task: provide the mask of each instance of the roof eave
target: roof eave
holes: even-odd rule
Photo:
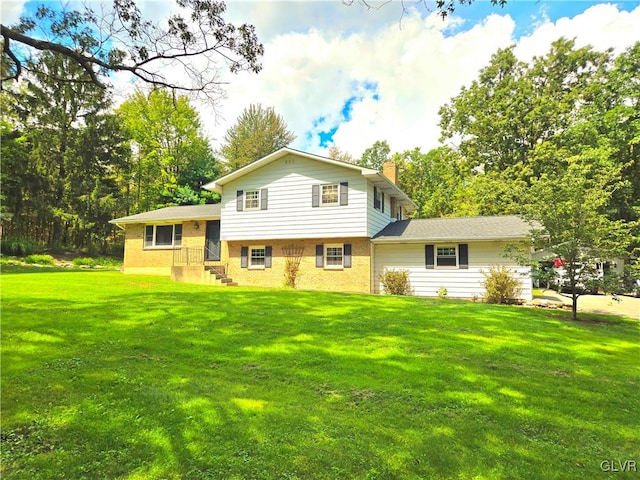
[[[144,218],[124,220],[119,219],[111,220],[108,222],[117,225],[136,224],[145,223],[149,224],[160,223],[169,223],[185,221],[212,220],[220,219],[220,215],[199,215],[197,216],[189,216],[169,218]]]
[[[367,169],[363,169],[362,175],[373,183],[382,184],[386,190],[390,190],[399,197],[400,203],[402,206],[407,207],[411,210],[417,210],[417,205],[410,199],[406,193],[402,191],[399,187],[388,178],[376,170]]]
[[[473,239],[461,237],[441,238],[372,238],[370,242],[381,244],[403,244],[418,243],[431,242],[435,243],[456,242],[471,242],[494,241],[505,241],[530,240],[530,237],[526,236],[497,236],[493,237],[489,237],[473,238]]]

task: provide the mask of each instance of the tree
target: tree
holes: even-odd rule
[[[162,90],[156,90],[147,95],[139,91],[127,99],[117,111],[132,143],[133,158],[132,169],[123,180],[131,197],[130,205],[133,211],[144,211],[168,205],[197,204],[214,201],[212,194],[201,189],[202,183],[216,177],[219,170],[208,141],[202,132],[200,120],[198,114],[185,97],[174,98],[170,93]]]
[[[85,75],[70,77],[61,71],[55,79],[76,82],[90,82],[104,87],[111,72],[128,72],[136,78],[153,86],[193,93],[213,102],[221,96],[223,83],[219,78],[219,61],[224,62],[233,73],[246,70],[258,73],[261,69],[260,59],[264,52],[263,45],[259,43],[253,26],[245,24],[237,27],[223,19],[226,7],[224,2],[212,0],[175,0],[181,12],[170,15],[166,26],[157,25],[143,18],[135,0],[114,0],[112,9],[98,14],[87,5],[82,10],[58,11],[44,5],[40,6],[32,16],[22,17],[16,25],[0,27],[3,42],[2,69],[2,83],[8,80],[17,80],[26,72],[33,74],[39,64],[37,57],[47,52],[54,52],[80,68]],[[37,70],[42,76],[49,73],[45,70]],[[39,36],[46,28],[47,32],[44,37]]]
[[[416,203],[418,216],[425,218],[452,216],[461,214],[456,205],[456,198],[462,186],[463,176],[460,167],[460,157],[456,152],[446,147],[442,147],[432,150],[427,153],[422,153],[419,148],[394,155],[393,160],[399,167],[399,174],[398,185]]]
[[[436,0],[435,3],[437,13],[444,19],[449,15],[454,13],[455,10],[460,6],[471,5],[475,0]],[[369,0],[357,0],[357,2],[368,9],[377,9],[381,7],[377,2],[373,2]],[[491,5],[503,7],[507,4],[507,0],[490,0]],[[404,1],[400,2],[403,16],[407,12],[407,7]],[[356,0],[342,0],[347,5],[352,5]],[[426,2],[412,2],[411,5],[423,3],[426,7]],[[385,2],[381,5],[385,5],[390,2]]]
[[[296,137],[288,128],[283,118],[271,107],[264,108],[259,104],[251,104],[238,118],[236,124],[227,130],[220,152],[226,161],[226,172],[230,172],[270,154],[291,143]]]
[[[370,147],[365,150],[357,164],[363,167],[374,169],[381,171],[384,163],[390,159],[390,148],[386,140],[383,141],[377,141]]]
[[[544,227],[542,231],[534,231],[534,236],[539,239],[542,234],[549,236],[550,248],[563,264],[565,272],[561,281],[567,282],[572,301],[572,318],[577,320],[577,304],[582,285],[593,276],[592,267],[596,262],[612,258],[617,255],[624,255],[631,239],[629,233],[633,225],[623,220],[610,220],[606,214],[606,208],[613,194],[623,182],[620,167],[610,161],[610,150],[605,147],[578,145],[571,148],[557,148],[547,146],[545,154],[556,155],[565,166],[561,171],[543,173],[521,194],[526,197],[526,217],[537,221]]]
[[[356,163],[355,159],[348,152],[340,150],[340,149],[336,144],[332,143],[327,151],[327,157],[336,160],[347,163],[352,163],[352,164]]]
[[[47,76],[33,75],[23,89],[2,94],[6,122],[3,127],[11,141],[2,156],[3,189],[6,196],[5,205],[13,216],[5,231],[8,236],[24,236],[52,247],[71,247],[104,248],[111,227],[108,222],[119,199],[116,177],[128,160],[120,125],[109,112],[111,105],[106,92],[91,83],[50,80],[65,74],[68,78],[77,78],[84,74],[78,65],[61,55],[46,51],[39,59],[40,68],[49,72]]]

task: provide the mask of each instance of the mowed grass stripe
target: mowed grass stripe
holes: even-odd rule
[[[2,274],[2,477],[10,479],[141,478],[301,478],[608,478],[601,468],[603,460],[640,460],[639,348],[639,323],[594,315],[585,322],[571,322],[565,313],[449,300],[185,285],[157,277],[128,276],[104,271],[13,273]],[[636,471],[616,472],[614,478],[634,478]]]

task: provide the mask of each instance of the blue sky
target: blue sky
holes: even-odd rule
[[[348,7],[340,1],[264,1],[228,0],[227,19],[237,23],[252,23],[265,47],[262,72],[258,75],[243,73],[236,76],[221,72],[223,81],[228,79],[227,96],[215,110],[206,105],[196,104],[214,148],[242,111],[252,102],[274,107],[297,136],[293,147],[322,155],[332,143],[357,157],[377,140],[387,140],[394,152],[419,147],[426,151],[439,145],[438,109],[472,81],[497,49],[515,45],[517,55],[524,61],[547,52],[551,42],[562,36],[576,39],[577,46],[590,45],[599,50],[612,48],[619,53],[640,39],[640,2],[557,1],[510,0],[505,8],[493,7],[488,0],[478,0],[470,6],[461,6],[445,22],[434,14],[429,3],[404,1],[409,11],[402,16],[400,0],[395,0],[378,9],[368,10],[356,2]],[[144,15],[161,23],[175,4],[168,0],[152,1],[138,0]],[[0,0],[3,23],[11,23],[25,4],[18,0]],[[132,89],[130,77],[116,76],[116,91],[126,94]],[[42,2],[28,2],[28,9]]]

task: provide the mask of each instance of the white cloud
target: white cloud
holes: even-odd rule
[[[269,21],[279,22],[284,33],[274,33],[265,45],[264,70],[258,75],[244,74],[232,77],[221,113],[224,118],[217,125],[210,121],[209,128],[216,146],[242,110],[252,102],[274,107],[298,137],[293,146],[308,151],[321,153],[326,150],[321,144],[320,132],[335,129],[334,140],[339,147],[357,157],[377,140],[387,139],[393,152],[420,147],[425,151],[437,146],[440,132],[438,109],[472,81],[497,49],[517,44],[516,52],[523,60],[546,53],[552,41],[562,36],[576,39],[578,45],[592,44],[597,49],[613,47],[620,51],[640,39],[636,26],[640,23],[640,6],[631,12],[619,11],[615,5],[594,5],[573,18],[563,18],[553,23],[542,9],[526,35],[518,40],[514,38],[515,22],[509,15],[493,14],[466,31],[457,31],[463,20],[453,17],[444,22],[434,14],[425,17],[414,11],[403,17],[401,29],[396,15],[390,20],[359,31],[353,27],[355,21],[364,22],[362,15],[337,23],[337,29],[326,24],[326,18],[316,10],[321,28],[304,28],[305,22],[299,21],[293,32],[290,16],[279,17],[273,9],[269,14]],[[342,111],[346,102],[353,98],[350,118],[344,118]],[[359,92],[365,82],[376,85],[376,91]]]
[[[534,56],[540,56],[546,54],[551,43],[562,36],[571,39],[575,38],[577,47],[590,45],[600,52],[612,47],[618,54],[635,42],[640,40],[640,31],[638,27],[640,23],[640,5],[631,12],[621,11],[613,4],[597,4],[572,18],[565,17],[553,22],[548,20],[539,24],[535,31],[519,40],[516,50],[516,54],[520,59],[528,61]]]
[[[20,15],[24,14],[24,5],[29,0],[0,0],[0,17],[2,24],[7,25],[11,25],[15,23],[19,20]]]

